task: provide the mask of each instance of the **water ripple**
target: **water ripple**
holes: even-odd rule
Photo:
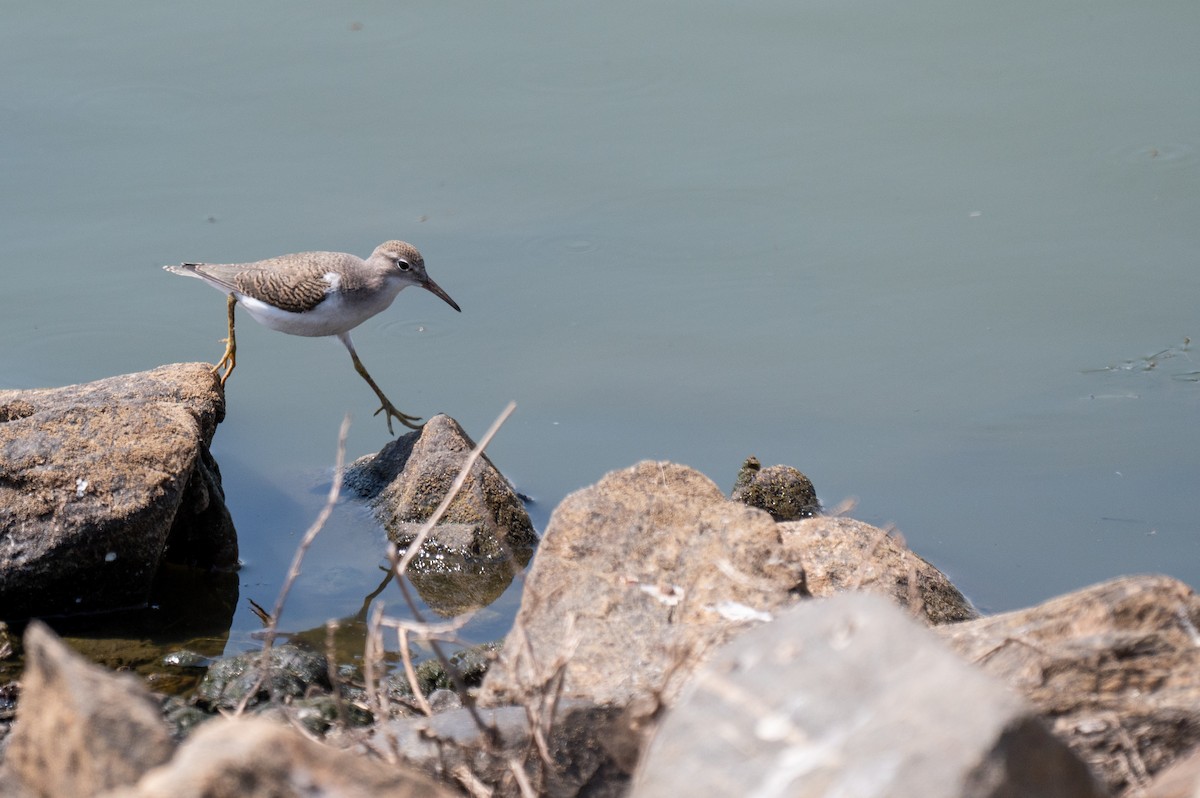
[[[455,330],[446,322],[431,323],[423,319],[405,318],[393,318],[379,322],[375,327],[382,337],[393,339],[413,339],[417,338],[426,339],[451,337],[456,334]]]
[[[1129,144],[1114,148],[1108,154],[1109,159],[1118,163],[1140,165],[1147,164],[1162,168],[1187,169],[1194,167],[1198,162],[1196,145],[1189,142],[1162,142],[1155,144]]]

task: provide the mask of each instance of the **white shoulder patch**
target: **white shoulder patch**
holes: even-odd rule
[[[336,291],[339,290],[341,279],[341,275],[334,272],[329,272],[323,275],[323,279],[329,284],[332,291]]]

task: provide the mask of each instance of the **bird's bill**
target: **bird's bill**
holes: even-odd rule
[[[432,280],[428,278],[420,285],[442,299],[453,308],[457,311],[461,312],[461,308],[445,291]]]

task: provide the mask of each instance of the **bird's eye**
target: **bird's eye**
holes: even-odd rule
[[[411,265],[406,261],[402,259],[397,259],[395,262],[396,267],[402,272],[406,272],[411,270]]]

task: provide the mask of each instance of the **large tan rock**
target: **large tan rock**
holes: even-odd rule
[[[804,563],[809,591],[818,598],[842,592],[859,590],[883,595],[932,626],[977,618],[979,613],[941,571],[911,551],[884,530],[850,518],[820,516],[780,524],[784,543]]]
[[[747,623],[763,621],[779,608],[806,595],[803,567],[784,548],[779,527],[767,513],[727,500],[715,483],[693,469],[667,462],[646,462],[608,474],[597,484],[568,496],[554,511],[529,574],[516,622],[482,688],[483,701],[496,704],[541,694],[561,676],[563,696],[587,698],[599,704],[623,705],[636,699],[669,700],[702,656]]]
[[[1200,744],[1200,599],[1188,586],[1166,576],[1134,576],[1113,580],[1053,599],[1035,607],[936,629],[961,655],[1022,693],[1082,758],[1088,762],[1115,793],[1140,794],[1151,776]]]
[[[64,796],[88,796],[115,786],[133,783],[148,770],[168,760],[174,747],[156,704],[137,678],[114,674],[81,659],[40,622],[31,622],[24,637],[26,663],[16,721],[7,749],[0,781],[15,782],[14,794],[60,798]]]
[[[236,537],[222,498],[219,473],[207,449],[225,409],[219,384],[206,364],[180,364],[58,389],[0,391],[0,541],[0,619],[94,611],[144,604],[158,567],[168,550],[172,560],[205,567],[234,567],[237,560]]]

